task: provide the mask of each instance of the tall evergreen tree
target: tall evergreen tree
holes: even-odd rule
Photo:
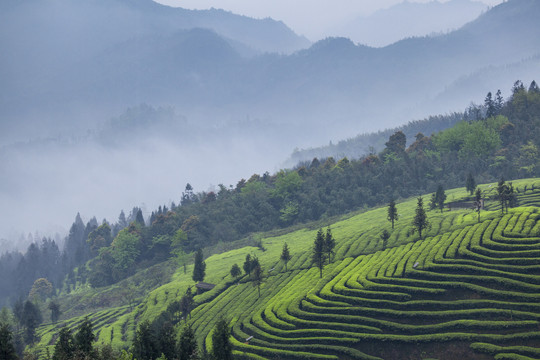
[[[78,327],[78,330],[74,337],[74,343],[77,351],[83,354],[88,357],[92,357],[94,353],[93,342],[97,339],[93,331],[93,325],[87,315],[83,321]]]
[[[178,356],[179,360],[194,360],[198,358],[198,347],[197,342],[195,338],[195,334],[190,324],[186,324],[182,329],[176,351]]]
[[[486,112],[486,118],[489,118],[495,116],[496,112],[495,103],[492,98],[492,93],[490,92],[488,92],[487,97],[486,95],[484,106],[485,104]]]
[[[334,255],[334,250],[336,243],[331,231],[330,227],[328,227],[325,235],[324,250],[328,259],[329,265]]]
[[[206,264],[205,265],[202,249],[199,248],[196,253],[195,255],[194,262],[194,267],[193,272],[192,279],[197,282],[201,282],[204,280],[205,276]]]
[[[185,321],[187,321],[188,317],[191,318],[191,311],[193,307],[194,301],[192,291],[190,287],[188,287],[183,297],[181,298],[180,303],[180,309],[184,317]]]
[[[283,245],[282,252],[280,258],[284,263],[285,265],[285,271],[287,271],[287,266],[288,262],[291,258],[290,252],[289,251],[288,244],[285,242]]]
[[[230,342],[230,327],[228,322],[224,318],[220,318],[216,324],[212,336],[212,348],[211,355],[213,360],[233,360],[232,349],[232,345]]]
[[[319,229],[315,238],[313,247],[312,252],[312,262],[319,268],[320,272],[320,276],[322,279],[322,273],[326,257],[325,248],[325,238],[322,229]]]
[[[176,342],[175,340],[176,336],[174,326],[168,321],[164,322],[166,323],[161,324],[157,330],[158,338],[157,344],[159,348],[158,352],[165,355],[166,359],[174,359],[176,354]]]
[[[474,191],[476,188],[476,182],[472,174],[472,173],[469,172],[467,176],[466,183],[466,190],[471,194],[469,195],[473,195]]]
[[[61,314],[60,305],[56,302],[53,300],[52,299],[49,303],[48,307],[51,312],[51,317],[50,315],[51,321],[52,323],[56,323],[58,321]]]
[[[475,207],[478,214],[478,222],[480,222],[480,212],[482,208],[482,192],[480,188],[477,188],[475,195]]]
[[[35,331],[37,327],[42,321],[42,315],[40,309],[34,304],[30,300],[26,300],[24,304],[23,313],[22,318],[23,316],[24,334],[24,339],[27,344],[33,343],[35,339]]]
[[[76,350],[73,337],[70,330],[66,325],[60,330],[58,338],[55,344],[55,349],[53,355],[53,360],[73,360]]]
[[[139,208],[136,214],[135,222],[139,224],[143,227],[145,226],[145,223],[141,208],[140,210]]]
[[[18,359],[13,341],[13,335],[10,329],[8,324],[4,323],[0,323],[0,359],[5,360],[16,360]]]
[[[495,106],[496,115],[500,115],[504,106],[504,100],[502,96],[501,90],[499,89],[496,94],[495,101],[494,100]]]
[[[243,269],[246,275],[248,275],[251,273],[252,265],[251,255],[249,254],[247,254],[243,265]]]
[[[256,286],[258,290],[258,295],[260,299],[260,288],[262,284],[263,280],[263,271],[261,265],[257,263],[257,265],[253,268],[252,273],[252,278],[253,286]]]
[[[387,215],[387,219],[391,222],[392,226],[392,229],[394,229],[394,222],[398,220],[398,214],[395,201],[392,199],[388,205]]]
[[[415,216],[413,220],[412,224],[414,228],[419,234],[419,238],[422,239],[422,232],[426,229],[428,228],[429,224],[426,213],[423,206],[423,198],[418,196],[417,201],[417,207],[415,211]]]
[[[383,243],[382,246],[383,250],[386,249],[387,245],[387,242],[390,236],[390,234],[386,229],[381,233],[380,237]]]
[[[133,351],[134,357],[138,360],[152,360],[156,358],[160,355],[156,339],[154,334],[148,321],[143,321],[139,326],[136,333],[135,339],[133,343]]]
[[[443,188],[442,185],[438,185],[437,190],[435,194],[435,199],[437,208],[439,209],[441,213],[443,212],[444,204],[447,197]]]

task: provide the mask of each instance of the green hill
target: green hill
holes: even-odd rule
[[[221,315],[231,320],[235,359],[426,359],[430,358],[521,359],[540,358],[540,236],[540,179],[513,181],[519,205],[503,215],[496,199],[496,184],[480,185],[487,201],[478,223],[476,211],[461,209],[427,212],[431,227],[423,240],[410,231],[416,205],[415,198],[397,204],[400,216],[388,242],[387,250],[382,248],[381,230],[391,230],[384,207],[349,215],[332,223],[313,223],[302,229],[282,234],[261,234],[262,249],[250,245],[207,257],[207,282],[216,284],[215,289],[194,298],[196,306],[191,313],[191,323],[201,345],[211,347],[211,331]],[[138,322],[157,318],[194,283],[191,279],[192,264],[185,273],[179,267],[168,282],[140,296],[132,310],[117,299],[109,308],[90,314],[100,343],[121,347],[130,347]],[[317,229],[330,225],[337,242],[334,262],[324,267],[322,279],[318,269],[311,264],[311,250]],[[257,255],[264,270],[264,280],[260,294],[246,275],[236,283],[229,272],[233,264],[241,265],[247,253]],[[37,348],[53,345],[59,329],[65,325],[75,327],[83,317],[76,317],[54,324],[43,325],[38,331],[41,341]],[[464,188],[446,191],[448,203],[468,199]],[[292,257],[285,270],[280,254],[284,241],[289,244]],[[99,291],[80,289],[88,295],[84,301],[90,301]],[[139,289],[149,289],[155,284],[141,282]],[[138,282],[137,275],[127,281]],[[99,292],[108,292],[111,288],[102,288]]]

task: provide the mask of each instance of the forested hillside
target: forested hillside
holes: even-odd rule
[[[52,238],[31,245],[26,253],[7,252],[0,257],[2,299],[13,309],[3,308],[1,320],[16,334],[16,347],[21,353],[25,343],[40,354],[45,344],[56,344],[60,324],[67,324],[73,329],[89,323],[79,316],[92,312],[92,323],[102,344],[110,343],[117,348],[136,344],[143,319],[149,321],[147,331],[156,331],[164,322],[178,325],[191,312],[193,330],[203,349],[212,349],[211,330],[217,313],[230,314],[236,355],[253,358],[307,351],[324,339],[325,349],[320,348],[320,358],[386,358],[394,356],[378,349],[378,342],[392,340],[405,350],[410,342],[460,343],[458,353],[468,355],[471,350],[490,353],[511,352],[533,354],[534,348],[503,348],[509,344],[529,345],[535,342],[536,308],[529,301],[536,301],[538,224],[535,209],[509,210],[517,205],[538,206],[537,182],[527,181],[484,186],[474,197],[475,184],[538,176],[538,148],[540,140],[540,90],[534,81],[527,88],[517,80],[507,102],[489,93],[479,115],[429,137],[419,133],[408,147],[405,134],[399,131],[390,136],[382,152],[355,159],[316,159],[272,175],[267,173],[240,180],[235,187],[220,186],[217,192],[196,192],[188,183],[178,203],[163,205],[144,220],[141,210],[135,207],[127,217],[122,211],[116,223],[93,219],[85,225],[78,214],[61,251]],[[412,222],[415,201],[404,202],[395,213],[396,229],[389,229],[384,207],[335,223],[341,215],[438,190],[429,201],[434,210],[422,227]],[[409,325],[388,323],[388,315],[411,318],[411,296],[423,299],[417,306],[440,307],[440,294],[450,295],[451,300],[461,299],[442,314],[418,313]],[[316,228],[329,225],[336,243],[318,262],[311,255]],[[364,265],[370,275],[381,263],[398,267],[383,271],[390,280],[360,280],[357,286],[348,280],[351,269],[360,274]],[[192,299],[186,293],[194,266],[200,266],[195,281],[205,280],[217,285],[213,290]],[[442,256],[452,263],[452,270],[439,264],[436,271],[417,273],[420,269],[433,267]],[[473,279],[481,275],[488,284],[504,284],[502,288],[485,289]],[[201,249],[214,255],[202,266],[203,256],[192,258]],[[489,322],[474,322],[484,311],[493,315]],[[52,323],[38,328],[46,312],[50,311]],[[469,193],[459,190],[444,194],[444,189],[466,185]],[[485,304],[486,310],[473,311],[472,319],[460,315],[467,309],[481,309]],[[435,319],[449,321],[419,329],[420,322],[434,323]],[[462,282],[455,284],[448,273],[459,272]],[[251,289],[243,304],[231,301]],[[386,305],[374,312],[374,295]],[[458,209],[478,204],[478,214]],[[295,340],[286,340],[282,331],[292,331]],[[248,348],[241,344],[242,339],[254,336]],[[449,281],[448,286],[433,286],[432,281]],[[288,255],[279,254],[284,244],[289,243]],[[234,277],[228,274],[234,264],[238,267]],[[178,301],[194,301],[187,308]],[[445,204],[459,210],[444,211]],[[245,255],[252,253],[252,261],[244,261]],[[239,308],[252,310],[234,315]],[[510,311],[510,321],[503,316],[504,311]],[[463,331],[486,336],[463,335]],[[438,354],[427,344],[426,351]],[[297,356],[312,358],[313,353]]]

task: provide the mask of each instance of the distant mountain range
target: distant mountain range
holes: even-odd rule
[[[82,127],[92,128],[98,119],[103,120],[121,112],[127,107],[143,103],[177,106],[186,117],[195,114],[208,123],[215,121],[216,116],[236,118],[248,115],[278,123],[310,126],[326,138],[396,126],[412,119],[461,108],[471,92],[478,94],[495,90],[482,87],[482,82],[467,86],[467,96],[460,96],[460,88],[454,89],[455,97],[442,103],[432,101],[449,87],[458,85],[460,80],[488,67],[502,67],[532,58],[540,53],[540,2],[532,0],[511,0],[493,8],[465,26],[446,35],[406,39],[384,48],[372,48],[356,44],[345,38],[329,38],[290,55],[262,54],[267,51],[289,52],[307,46],[307,40],[297,36],[282,23],[271,20],[254,20],[217,10],[191,11],[163,6],[148,0],[94,0],[82,2],[71,0],[26,0],[14,3],[3,3],[0,18],[0,45],[3,50],[0,58],[2,133],[6,136],[16,131],[21,123],[34,124],[29,129]],[[519,66],[513,68],[510,75],[529,81],[531,66],[525,73]]]
[[[477,18],[482,12],[487,10],[487,5],[479,1],[465,0],[451,0],[446,2],[433,1],[422,3],[405,1],[389,8],[380,10],[368,16],[359,16],[346,23],[332,29],[333,33],[348,37],[355,42],[366,45],[380,47],[388,45],[408,37],[415,37],[450,32]]]

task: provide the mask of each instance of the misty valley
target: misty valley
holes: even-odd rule
[[[279,19],[250,17],[226,7],[246,5],[240,0],[203,10],[143,0],[25,0],[0,3],[0,278],[0,360],[170,360],[289,359],[434,360],[461,359],[540,360],[540,86],[540,2],[533,0],[473,0],[364,2],[373,12],[363,13],[350,3],[348,17],[332,23],[332,13],[311,30],[294,28]]]

